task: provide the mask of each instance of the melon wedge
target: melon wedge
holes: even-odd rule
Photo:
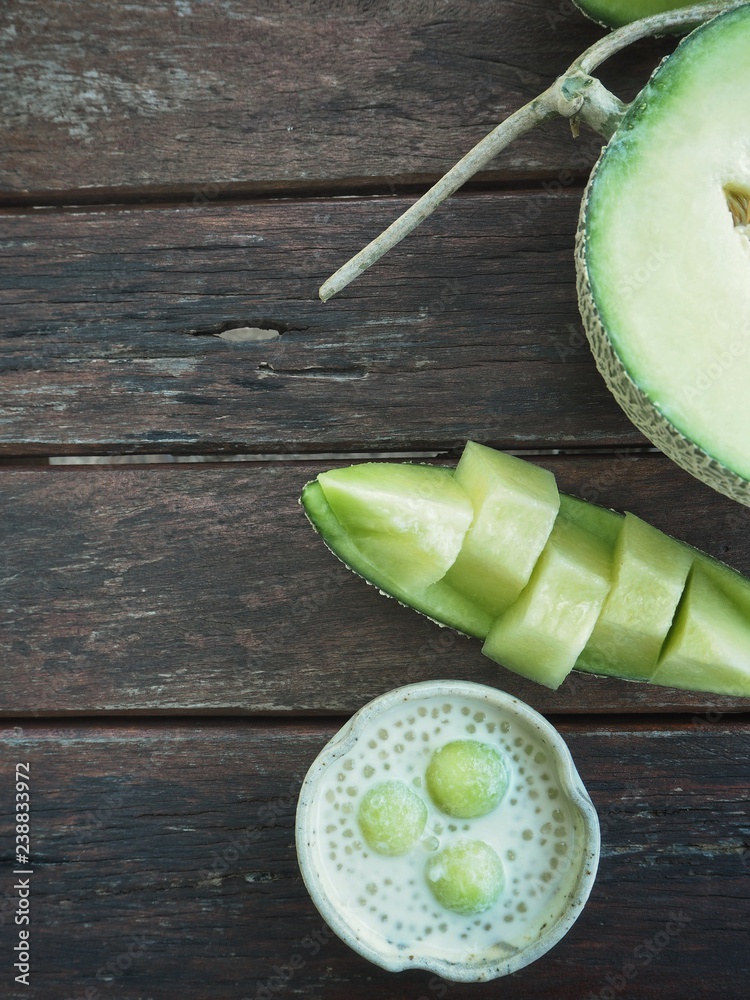
[[[678,542],[631,514],[626,513],[615,546],[613,560],[612,585],[590,638],[576,663],[577,669],[595,673],[637,679],[650,679],[656,669],[659,655],[670,628],[694,558],[694,550]]]
[[[455,471],[454,481],[462,487],[473,505],[474,517],[457,557],[447,574],[445,581],[467,596],[495,618],[515,601],[528,581],[553,527],[560,505],[560,498],[554,476],[547,470],[518,458],[469,441]]]
[[[738,110],[750,106],[750,4],[724,13],[695,30],[661,66],[630,107],[595,168],[583,200],[577,242],[578,291],[582,316],[598,365],[609,386],[631,420],[673,460],[720,491],[750,504],[750,261],[750,126]]]
[[[556,689],[573,668],[594,627],[610,587],[611,548],[605,541],[560,515],[527,585],[516,602],[494,622],[483,647],[483,653],[517,673]]]
[[[653,683],[691,690],[710,690],[718,694],[745,697],[750,697],[750,619],[712,579],[701,564],[697,563],[692,572],[675,621],[675,626],[669,636],[652,679]]]
[[[324,474],[304,488],[302,500],[307,515],[329,547],[348,567],[389,595],[440,623],[485,640],[483,652],[510,669],[555,689],[574,667],[592,672],[720,693],[745,694],[745,665],[750,663],[750,581],[725,565],[644,523],[632,514],[624,515],[560,493],[557,517],[526,584],[512,604],[495,617],[473,598],[479,581],[469,579],[463,592],[455,583],[453,553],[468,543],[474,505],[448,469],[372,463]],[[519,492],[521,479],[515,461],[491,463],[493,491],[504,469]],[[537,466],[529,474],[530,539],[538,545],[535,492]],[[499,522],[507,515],[522,536],[524,527],[513,506],[493,508]],[[490,570],[479,563],[478,580],[494,586]],[[490,459],[470,443],[470,462]],[[497,538],[509,535],[498,523]],[[433,577],[447,566],[440,580]]]

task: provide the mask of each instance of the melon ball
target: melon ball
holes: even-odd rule
[[[425,802],[402,781],[391,780],[379,784],[368,791],[363,798],[358,808],[358,822],[365,840],[372,850],[382,855],[395,856],[406,854],[418,841],[425,828],[428,812]]]
[[[508,786],[508,773],[503,758],[493,746],[474,740],[457,740],[448,743],[434,753],[427,768],[426,777],[427,788],[433,801],[442,811],[451,816],[464,819],[474,818],[488,814],[498,805]]]
[[[446,908],[462,915],[476,914],[485,911],[497,901],[504,887],[504,874],[501,860],[496,851],[484,841],[460,841],[428,859],[425,869],[425,877],[428,885],[438,902]]]

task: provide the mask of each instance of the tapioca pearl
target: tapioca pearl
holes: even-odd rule
[[[415,734],[413,730],[409,730],[404,733],[404,737],[407,741],[411,742],[415,740]]]
[[[542,825],[541,830],[542,833],[550,833],[552,830],[552,826],[551,822],[547,822]]]
[[[350,759],[345,759],[343,766],[344,770],[353,770],[355,766],[354,761]]]
[[[559,796],[559,791],[556,787],[551,787],[547,789],[547,795],[550,800],[556,800]]]
[[[324,796],[329,803],[333,803],[335,800],[335,795],[334,791],[329,789]]]
[[[462,706],[460,711],[462,715],[467,716],[469,715],[471,711],[470,708],[466,706]]]
[[[367,778],[373,777],[371,776],[375,774],[375,768],[368,764],[364,767],[363,772],[364,777]]]
[[[515,917],[511,914],[505,914],[503,918],[504,922],[509,923],[513,922],[514,918]]]
[[[559,838],[565,837],[567,833],[567,827],[561,825],[556,827],[554,831],[554,835]]]
[[[368,742],[368,747],[372,749],[374,749],[377,747],[377,743],[374,739],[370,739]]]
[[[558,841],[555,845],[554,849],[556,854],[561,855],[566,854],[568,850],[568,846],[567,842],[563,841]]]
[[[501,723],[500,727],[502,732],[504,733],[508,733],[509,732],[511,727],[509,722],[506,720]]]
[[[559,864],[559,857],[553,857],[548,860],[549,866],[553,869],[557,868]]]
[[[522,737],[516,737],[513,741],[513,745],[516,747],[522,747],[524,743],[524,741]]]
[[[522,835],[522,839],[525,841],[529,841],[533,839],[533,831],[527,828],[523,830]]]
[[[508,860],[513,861],[516,859],[516,854],[514,850],[510,849],[506,850],[506,855],[505,855]]]
[[[560,823],[565,820],[565,815],[562,809],[557,808],[553,810],[552,817],[556,822]]]
[[[423,717],[427,716],[428,712],[427,708],[424,706],[419,706],[417,710],[417,712],[418,716]]]

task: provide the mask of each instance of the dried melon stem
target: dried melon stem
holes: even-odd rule
[[[514,140],[542,123],[558,116],[569,117],[574,136],[578,134],[579,123],[583,121],[607,140],[611,137],[628,107],[590,75],[603,62],[632,43],[644,38],[692,28],[731,8],[742,5],[747,0],[712,0],[641,19],[612,32],[587,49],[554,84],[495,128],[468,153],[424,195],[373,241],[335,272],[319,289],[320,300],[326,301],[342,290],[425,220],[437,207]]]

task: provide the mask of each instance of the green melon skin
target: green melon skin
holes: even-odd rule
[[[316,480],[307,484],[302,492],[301,502],[309,520],[332,552],[351,570],[379,589],[383,593],[414,609],[439,624],[447,626],[472,637],[484,639],[492,623],[492,617],[477,607],[467,598],[442,581],[423,588],[410,587],[401,580],[396,580],[380,566],[374,564],[358,548],[349,532],[341,525],[327,501],[320,483]]]
[[[317,478],[328,503],[340,523],[354,539],[358,548],[371,562],[380,563],[407,588],[421,590],[443,578],[457,557],[474,514],[471,501],[455,481],[451,470],[432,466],[386,463],[365,463],[323,473]]]
[[[703,691],[738,697],[750,697],[750,619],[713,580],[698,561],[692,572],[672,630],[666,642],[656,670],[652,678],[652,683],[685,689]]]
[[[750,128],[736,110],[750,105],[750,5],[731,10],[696,29],[659,68],[632,104],[593,171],[582,204],[576,247],[579,307],[597,364],[613,394],[633,423],[667,455],[698,478],[744,504],[750,504],[750,252],[748,229],[735,220],[729,206],[730,195],[750,196]]]
[[[573,0],[574,4],[587,16],[601,25],[612,27],[619,27],[645,17],[682,7],[689,6],[682,0],[626,0]]]
[[[589,533],[594,535],[607,545],[609,550],[613,552],[625,516],[618,512],[566,494],[560,494],[560,516],[572,523],[577,525]]]
[[[573,668],[592,632],[610,587],[611,549],[607,543],[561,515],[557,520],[528,584],[516,602],[494,622],[483,647],[484,654],[515,672],[554,689],[558,688]]]
[[[659,654],[670,628],[694,558],[694,551],[631,514],[626,513],[614,548],[612,585],[590,638],[576,663],[576,669],[598,674],[649,680],[656,670]]]
[[[455,471],[454,480],[465,492],[474,507],[474,517],[457,558],[444,579],[493,616],[497,616],[515,601],[528,581],[553,527],[559,508],[560,500],[555,478],[551,472],[526,461],[473,442],[468,442]]]

